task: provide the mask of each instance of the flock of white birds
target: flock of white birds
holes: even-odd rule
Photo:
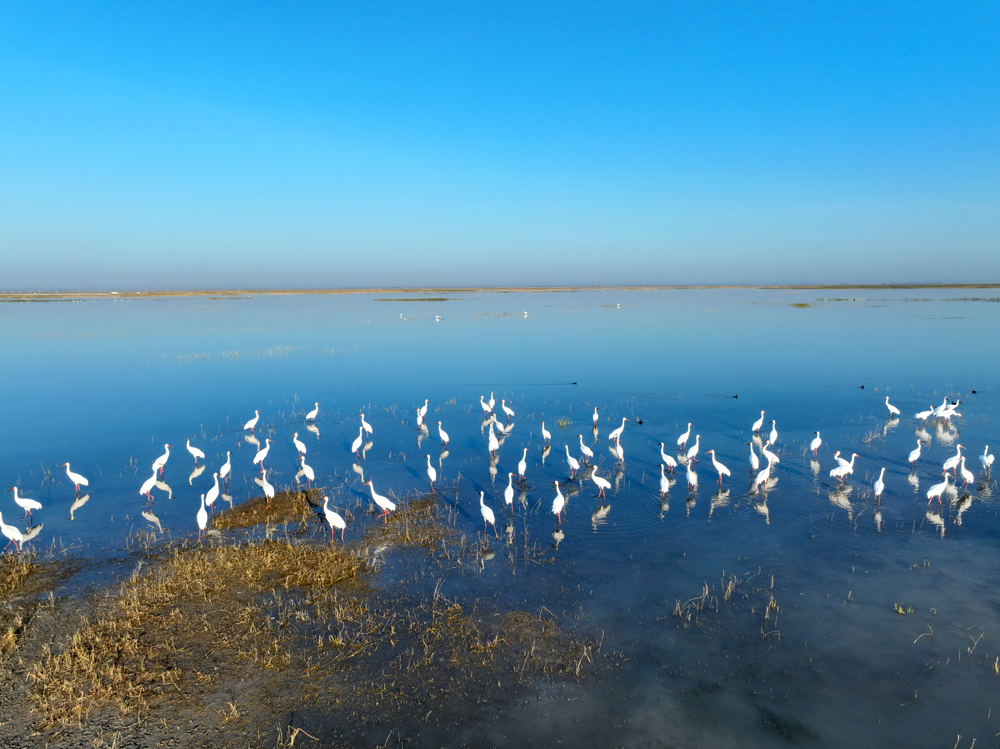
[[[766,496],[774,469],[781,462],[774,450],[778,440],[776,420],[765,422],[765,410],[751,426],[752,435],[761,435],[766,423],[771,426],[765,442],[758,436],[748,443],[753,492]],[[697,489],[699,479],[693,467],[701,450],[700,435],[695,434],[694,442],[689,446],[693,424],[687,423],[687,429],[676,438],[677,458],[666,452],[664,443],[660,442],[660,495],[666,497],[672,483],[668,476],[680,465],[684,465],[688,489]],[[496,402],[492,392],[488,401],[481,395],[480,402],[484,415],[481,432],[488,428],[487,441],[491,470],[494,474],[501,439],[510,433],[515,412],[503,399],[500,404],[507,421],[501,426],[494,412]],[[961,479],[964,485],[972,483],[976,477],[966,466],[963,445],[957,444],[956,453],[944,462],[942,469],[943,480],[927,489],[928,504],[942,496]],[[586,445],[579,434],[580,459],[571,455],[569,445],[564,445],[571,481],[583,470],[585,479],[597,485],[599,499],[612,484],[599,475],[597,466],[592,464],[593,450]],[[226,452],[227,460],[213,476],[214,484],[201,498],[196,517],[200,539],[208,524],[208,516],[220,494],[220,481],[227,483],[232,473],[231,452]],[[272,442],[268,437],[262,447],[253,435],[261,414],[255,410],[255,416],[245,423],[244,430],[250,432],[249,440],[258,447],[252,465],[259,466],[260,476],[254,481],[263,488],[266,503],[275,497],[275,487],[267,481],[267,469],[264,465]],[[962,416],[957,410],[961,400],[952,403],[946,397],[941,404],[913,415],[923,424],[932,419],[949,424],[953,418]],[[151,499],[153,486],[165,487],[161,479],[172,445],[165,444],[163,454],[152,462],[152,474],[142,485],[138,493]],[[0,531],[9,541],[4,551],[13,544],[19,553],[23,542],[37,535],[42,525],[31,526],[25,531],[4,522],[0,512]],[[526,447],[515,472],[509,472],[503,501],[509,508],[513,503],[515,474],[520,482],[526,479],[528,451]],[[301,466],[297,476],[304,477],[310,486],[315,479],[315,472],[305,461],[308,449],[295,432],[291,437]],[[336,530],[340,530],[342,539],[347,526],[343,517],[329,506],[329,498],[324,495],[322,508],[333,538]],[[358,435],[350,449],[359,459],[374,429],[361,413]],[[829,471],[841,484],[854,470],[857,453],[845,460],[838,451],[834,455],[838,465]],[[397,505],[388,498],[378,493],[369,478],[365,483],[373,501],[383,512],[379,515],[385,522]],[[620,426],[610,432],[611,450],[619,463],[625,462],[622,438],[628,418],[624,416]],[[26,520],[43,507],[37,500],[22,496],[17,487],[12,487],[14,502],[24,510]],[[80,498],[80,487],[89,485],[89,479],[72,471],[68,462],[61,465],[76,489],[74,509],[87,498]],[[559,481],[553,481],[555,491],[551,511],[560,523],[566,500],[561,491]],[[496,534],[495,514],[485,501],[485,492],[481,491],[479,503],[485,530],[491,525]],[[724,478],[732,475],[730,469],[718,460],[714,448],[706,451],[717,474],[720,489]],[[984,475],[990,474],[994,458],[987,445],[979,458]],[[429,400],[416,410],[416,425],[423,434],[428,433],[425,422]],[[205,461],[205,453],[187,439],[185,448],[193,458],[197,469],[199,459]],[[879,501],[884,489],[885,466],[872,486],[875,501]],[[552,435],[541,422],[541,433],[544,443],[543,462],[551,446]],[[920,458],[924,439],[918,438],[916,447],[907,457],[913,467]],[[427,453],[427,474],[433,492],[437,473]],[[818,430],[808,446],[815,457],[823,442]],[[885,403],[891,422],[901,413],[885,396]],[[451,439],[438,420],[437,424],[441,445],[447,446]],[[313,425],[319,413],[319,402],[304,418]],[[595,407],[592,419],[595,438],[598,432],[599,408]],[[755,440],[760,447],[760,457],[754,450]],[[760,470],[761,457],[767,465]]]

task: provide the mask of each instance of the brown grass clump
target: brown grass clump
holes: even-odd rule
[[[0,609],[0,657],[14,649],[32,612],[39,604],[34,598],[38,591],[37,586],[27,584],[43,569],[40,565],[28,561],[21,555],[9,555],[0,557],[0,601],[3,605]]]
[[[250,527],[258,524],[305,520],[312,516],[309,493],[300,491],[289,492],[277,492],[274,498],[268,504],[264,496],[257,497],[232,508],[226,509],[211,518],[211,526],[216,529],[225,530]]]
[[[40,569],[38,565],[28,561],[20,555],[5,555],[0,557],[0,596],[6,596],[14,592],[27,578]]]
[[[432,547],[440,540],[454,535],[454,530],[444,521],[436,496],[410,498],[408,501],[398,503],[397,510],[389,515],[385,522],[372,526],[366,534],[365,540],[370,543],[384,543],[402,547]]]

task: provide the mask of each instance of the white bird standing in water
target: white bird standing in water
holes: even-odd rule
[[[922,422],[926,422],[926,420],[932,416],[934,412],[934,408],[933,406],[928,410],[922,411],[916,413],[914,417],[918,419]]]
[[[522,459],[518,463],[518,471],[519,479],[525,479],[526,463],[527,448],[524,448],[523,453]]]
[[[696,435],[696,441],[694,445],[688,450],[686,455],[688,463],[692,462],[698,462],[696,457],[699,452],[700,448],[700,435]]]
[[[311,489],[311,484],[315,479],[315,474],[312,467],[305,463],[305,455],[299,457],[300,463],[300,470],[307,480],[307,486]]]
[[[762,491],[766,492],[767,488],[767,481],[769,480],[772,470],[772,463],[769,461],[766,467],[758,473],[754,481],[754,486],[758,493]]]
[[[205,455],[199,448],[193,447],[190,443],[190,439],[187,439],[186,444],[186,449],[194,458],[196,467],[199,458],[204,459]]]
[[[914,465],[920,457],[921,453],[921,448],[923,441],[919,439],[917,441],[917,447],[909,453],[908,462],[912,465]]]
[[[487,523],[493,525],[496,536],[495,516],[492,509],[487,506],[484,501],[484,492],[481,490],[480,503],[481,514],[484,520],[484,533],[487,529]]]
[[[429,399],[425,399],[423,406],[419,407],[418,412],[422,421],[425,417],[428,409]]]
[[[544,443],[548,444],[551,440],[551,436],[550,431],[546,430],[544,420],[541,424],[541,432],[543,439]]]
[[[599,420],[598,407],[595,407],[594,412],[592,418],[593,424],[596,428]]]
[[[963,485],[967,485],[972,483],[976,480],[974,474],[966,468],[965,463],[966,459],[964,455],[961,460],[959,474],[963,481]]]
[[[155,460],[151,466],[155,474],[158,471],[162,473],[163,469],[169,458],[171,444],[164,444],[165,453]]]
[[[570,455],[568,444],[565,447],[567,462],[571,471],[571,480],[579,469],[580,465],[578,461]]]
[[[298,433],[294,432],[292,441],[298,453],[299,457],[303,456],[307,453],[307,449],[305,444],[298,439]]]
[[[581,452],[585,462],[589,463],[594,456],[593,451],[587,446],[583,442],[582,434],[578,436],[580,440],[580,446]]]
[[[752,442],[745,443],[750,446],[750,457],[749,459],[753,472],[757,472],[759,465],[759,459],[754,450]]]
[[[508,486],[504,491],[504,498],[506,506],[512,506],[513,500],[514,490],[512,484],[513,472],[509,472],[508,475],[509,479]]]
[[[761,414],[759,419],[753,423],[752,428],[752,433],[758,433],[762,427],[764,422],[764,416],[767,412],[762,409]]]
[[[664,465],[660,463],[661,473],[659,487],[660,493],[662,497],[665,497],[669,491],[670,483],[664,471]]]
[[[449,443],[449,437],[447,433],[442,429],[440,420],[437,423],[439,434],[441,444],[447,446]]]
[[[596,466],[594,466],[591,473],[591,479],[599,489],[599,497],[605,497],[605,489],[610,488],[611,486],[610,482],[598,475]]]
[[[676,460],[671,456],[665,453],[664,448],[665,444],[662,442],[657,444],[660,447],[661,459],[663,463],[667,468],[668,473],[672,474],[674,468],[678,465]]]
[[[677,446],[682,448],[686,448],[687,441],[689,438],[691,433],[692,423],[688,423],[687,427],[687,431],[681,434],[677,439]]]
[[[624,461],[624,457],[623,448],[621,444],[620,440],[616,439],[613,448],[618,461],[620,463]]]
[[[358,437],[354,440],[351,446],[351,451],[357,455],[364,441],[363,439],[364,429],[363,427],[359,427],[359,433]]]
[[[607,439],[614,440],[620,440],[621,436],[623,433],[625,422],[629,420],[627,417],[623,417],[621,426],[610,432]]]
[[[314,422],[318,415],[319,407],[319,403],[315,401],[315,405],[314,409],[307,413],[305,419],[311,422]]]
[[[373,432],[373,427],[366,421],[363,413],[360,414],[361,424],[361,428],[370,436]]]
[[[491,391],[490,400],[489,398],[488,405],[491,413],[494,409],[495,405],[495,401],[493,391]]]
[[[884,479],[885,467],[882,467],[879,477],[874,483],[873,487],[874,491],[874,497],[876,501],[879,501],[881,495],[884,490]]]
[[[346,522],[336,511],[329,509],[328,502],[328,497],[324,495],[323,502],[323,507],[325,518],[331,529],[331,541],[333,540],[335,528],[342,530],[342,542],[344,539],[344,531],[346,527]]]
[[[834,458],[840,466],[848,466],[848,461],[841,457],[839,449],[833,456]]]
[[[812,452],[815,457],[818,450],[822,443],[822,440],[820,436],[820,432],[816,430],[814,439],[811,442],[809,447]]]
[[[214,482],[214,486],[209,488],[208,492],[204,495],[205,505],[211,509],[212,514],[214,514],[214,501],[219,497],[219,483],[218,485],[219,476],[218,472],[213,474]]]
[[[253,464],[255,465],[259,464],[263,467],[263,461],[266,457],[269,452],[271,441],[268,437],[265,441],[265,446],[259,450],[258,450],[253,459]]]
[[[853,473],[854,467],[854,462],[857,457],[862,457],[855,453],[852,453],[852,457],[849,463],[845,465],[840,465],[830,471],[830,476],[838,479],[838,481],[842,484],[845,476]]]
[[[962,458],[961,451],[965,447],[958,443],[956,450],[956,454],[947,460],[945,462],[943,466],[943,473],[956,468]]]
[[[730,476],[731,474],[730,470],[724,465],[717,461],[714,448],[711,450],[707,451],[712,457],[713,466],[719,475],[718,481],[721,486],[722,476]]]
[[[900,415],[900,410],[891,404],[890,404],[888,394],[885,397],[885,404],[890,414],[890,418]]]
[[[259,410],[255,410],[255,416],[247,422],[244,426],[244,430],[249,429],[252,433],[259,420]]]
[[[936,498],[941,505],[941,495],[948,489],[950,474],[945,474],[945,480],[942,482],[931,486],[927,492],[928,504],[930,504],[932,500]]]
[[[145,481],[139,490],[139,494],[147,497],[152,500],[151,490],[155,485],[158,478],[157,473],[154,469],[152,476]]]
[[[220,479],[227,480],[231,472],[231,453],[227,450],[227,460],[220,469],[219,474]]]
[[[761,450],[762,455],[767,459],[769,463],[780,464],[780,458],[768,448],[773,444],[768,440],[762,445]],[[846,461],[838,459],[842,465],[846,465]]]
[[[437,479],[437,473],[435,468],[431,464],[431,458],[430,454],[426,454],[425,456],[427,460],[427,474],[429,478],[430,482],[430,490],[433,491],[434,487],[434,483]]]
[[[989,453],[988,452],[988,445],[985,445],[983,454],[978,457],[985,473],[989,473],[994,461],[994,455]]]
[[[386,523],[387,521],[388,512],[396,510],[396,505],[387,498],[375,492],[371,479],[370,479],[364,483],[369,487],[372,499],[383,511],[382,515],[381,515]]]
[[[266,500],[266,504],[269,505],[270,500],[275,497],[275,488],[266,480],[266,470],[262,466],[260,484],[262,487]]]
[[[689,489],[696,490],[698,485],[698,478],[696,473],[692,469],[691,463],[689,462],[686,467],[687,475],[687,484]]]
[[[510,408],[505,405],[505,401],[503,398],[501,401],[502,410],[506,413],[507,422],[509,422],[511,418],[515,415],[515,412]]]
[[[23,540],[23,535],[17,527],[3,523],[2,513],[0,513],[0,531],[4,536],[8,538],[8,542],[1,553],[7,549],[11,543],[14,543],[18,553],[20,553],[21,547]]]
[[[499,442],[494,432],[492,422],[490,425],[488,437],[488,447],[490,455],[495,455],[499,448]]]
[[[205,499],[205,495],[201,494],[200,508],[196,514],[196,518],[199,530],[199,544],[201,541],[202,533],[206,530],[208,521],[208,514],[206,510]]]
[[[66,462],[59,467],[66,467],[66,473],[71,482],[74,484],[78,495],[80,486],[89,486],[89,480],[83,476],[70,470],[70,463]]]
[[[778,433],[776,429],[776,419],[771,421],[772,428],[769,435],[769,440],[772,445],[776,445],[776,442],[778,437]]]
[[[483,396],[480,396],[480,404],[483,409],[484,413],[484,417],[489,415],[491,412],[491,408],[484,400]]]
[[[552,513],[557,515],[558,520],[561,524],[561,513],[565,506],[565,499],[560,490],[558,481],[552,481],[556,488],[556,495],[553,500],[552,509]]]
[[[8,490],[8,492],[13,492],[15,503],[20,507],[25,510],[25,517],[27,518],[32,515],[33,511],[36,510],[42,509],[42,505],[36,500],[29,498],[20,496],[18,489],[16,486]]]

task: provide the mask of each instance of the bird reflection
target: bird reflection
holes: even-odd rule
[[[927,510],[925,516],[927,521],[939,528],[941,538],[945,537],[945,526],[943,517],[933,510]]]
[[[914,489],[914,493],[919,493],[919,480],[918,476],[914,473],[910,473],[907,477],[907,481]]]
[[[363,468],[358,463],[351,463],[351,469],[360,476],[363,481],[364,477]]]
[[[829,492],[829,501],[835,506],[847,511],[849,520],[853,520],[854,507],[848,499],[853,490],[852,485],[844,484]]]
[[[616,465],[616,469],[614,477],[615,484],[615,488],[616,494],[619,490],[621,481],[624,475],[624,471],[622,466],[620,463]]]
[[[663,496],[661,499],[660,516],[661,520],[665,514],[669,512],[669,500],[667,496]]]
[[[512,544],[514,540],[515,530],[513,524],[508,521],[505,525],[504,530],[507,538],[506,542],[508,546]]]
[[[483,420],[481,424],[481,434],[484,434],[487,427],[488,427],[495,421],[495,417],[492,415]]]
[[[810,460],[810,470],[814,476],[818,476],[821,469],[820,463],[816,460]]]
[[[317,426],[313,423],[311,424],[307,424],[306,427],[307,431],[314,433],[318,440],[320,436],[320,432]]]
[[[501,431],[505,436],[510,434],[515,426],[514,422],[512,422],[503,427],[501,427]]]
[[[954,503],[955,508],[957,512],[954,522],[957,525],[962,525],[962,514],[971,506],[973,497],[970,493],[966,492]]]
[[[551,450],[551,444],[549,444],[544,446],[541,457],[541,463],[544,468],[546,458]]]
[[[157,488],[168,493],[168,499],[172,499],[172,489],[166,482],[162,481],[156,481],[154,485]]]
[[[755,446],[760,450],[763,446],[763,442],[759,434],[754,434],[751,439]]]
[[[41,532],[44,526],[40,523],[29,527],[22,533],[22,544],[33,539]]]
[[[602,505],[596,509],[592,515],[592,529],[596,532],[598,527],[607,523],[607,515],[611,508],[610,504]]]
[[[428,434],[426,427],[421,423],[420,429],[418,433],[417,440],[417,446],[419,450],[422,446],[422,442]]]
[[[730,489],[720,489],[712,498],[710,503],[709,520],[711,519],[712,514],[716,508],[723,507],[729,504]]]
[[[915,430],[914,434],[918,439],[923,440],[926,444],[930,445],[932,441],[932,436],[925,428],[920,428]]]
[[[765,484],[765,493],[770,491],[776,486],[779,481],[780,477],[776,476],[771,476],[766,479]]]
[[[443,461],[450,455],[449,450],[445,449],[446,450],[442,450],[439,456],[439,468],[443,468]]]
[[[557,550],[558,550],[559,545],[565,537],[564,532],[560,529],[551,534],[555,542],[552,546]]]
[[[527,494],[525,491],[521,491],[518,496],[518,500],[522,505],[523,507],[527,508],[528,505],[527,500]]]
[[[159,518],[153,512],[148,510],[144,510],[141,514],[146,520],[155,525],[160,533],[164,532]]]
[[[495,479],[497,475],[497,467],[499,456],[495,455],[490,457],[488,470],[491,478],[491,482],[495,483]]]
[[[202,464],[194,469],[189,476],[189,486],[193,486],[193,480],[201,475],[206,469],[206,465]]]
[[[597,444],[599,435],[599,433],[597,425],[595,424],[592,429],[592,431],[594,439],[594,444]]]
[[[566,500],[578,496],[580,492],[580,488],[578,484],[567,482],[563,485],[565,492],[565,496]]]
[[[233,498],[231,495],[225,494],[221,494],[221,499],[225,501],[229,504],[230,508],[232,508],[233,504]]]
[[[883,519],[881,511],[878,509],[876,509],[873,514],[874,521],[878,532],[881,532],[883,528]]]
[[[696,498],[693,496],[688,496],[685,501],[686,505],[686,516],[690,517],[691,512],[696,505]]]
[[[953,444],[959,436],[959,433],[950,422],[944,422],[938,421],[934,423],[935,435],[942,446],[949,446]]]
[[[894,428],[898,426],[900,422],[898,418],[892,418],[885,423],[883,430],[883,436],[886,436],[889,430]]]
[[[769,513],[769,509],[765,499],[765,502],[754,503],[753,506],[757,512],[765,517],[766,524],[770,524]]]
[[[77,498],[73,503],[70,509],[70,517],[71,521],[74,520],[74,512],[81,507],[90,499],[89,493]]]
[[[365,459],[367,453],[373,446],[373,441],[367,441],[361,449],[361,455],[362,459]]]
[[[260,442],[251,434],[249,435],[245,435],[244,438],[246,442],[258,448],[260,447]]]

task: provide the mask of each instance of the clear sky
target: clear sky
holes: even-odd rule
[[[997,2],[771,3],[256,2],[72,3],[8,0],[0,4],[0,289],[657,283],[1000,282],[1000,6]]]

